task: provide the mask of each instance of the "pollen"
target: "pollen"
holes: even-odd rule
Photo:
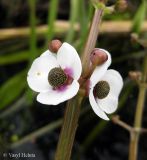
[[[106,97],[108,96],[106,95],[108,95],[110,91],[110,87],[107,81],[99,81],[94,88],[94,94],[97,98],[102,99]]]
[[[51,70],[48,75],[48,81],[51,86],[55,88],[57,88],[65,84],[67,80],[68,77],[61,68],[57,67],[56,67],[52,69]]]

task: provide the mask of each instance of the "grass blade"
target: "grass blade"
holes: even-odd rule
[[[2,109],[9,105],[11,103],[18,97],[25,87],[26,85],[25,76],[26,78],[26,71],[23,71],[18,74],[14,76],[4,83],[0,88],[0,109]]]
[[[139,33],[141,30],[142,25],[145,19],[147,7],[147,2],[144,0],[143,0],[140,6],[139,7],[137,12],[134,18],[132,29],[133,32]]]
[[[54,23],[55,21],[57,16],[57,12],[58,8],[59,0],[51,0],[50,3],[48,10],[48,25],[47,38],[47,42],[45,43],[48,43],[48,41],[52,41],[51,40],[54,36],[54,28],[55,30]]]

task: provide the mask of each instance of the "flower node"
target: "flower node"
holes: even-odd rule
[[[48,79],[49,83],[52,87],[57,88],[65,84],[67,80],[68,77],[67,76],[61,68],[57,67],[56,67],[52,69],[51,70],[48,75]]]
[[[102,99],[106,97],[108,96],[106,95],[108,95],[110,90],[110,86],[109,86],[108,82],[104,81],[99,81],[96,85],[94,89],[94,94],[97,98]]]

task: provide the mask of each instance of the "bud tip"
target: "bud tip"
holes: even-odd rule
[[[92,52],[90,56],[90,59],[93,65],[100,65],[107,61],[108,57],[108,56],[105,51],[102,50],[98,48],[95,48]]]
[[[48,48],[51,52],[57,53],[62,44],[63,43],[59,40],[53,40],[49,43]]]

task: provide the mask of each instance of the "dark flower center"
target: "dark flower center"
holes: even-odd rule
[[[94,88],[94,94],[97,98],[102,99],[106,97],[108,96],[106,95],[108,95],[110,91],[110,87],[108,83],[109,82],[103,81],[99,81]]]
[[[52,69],[51,69],[48,75],[48,80],[51,86],[55,88],[57,88],[65,84],[68,78],[68,77],[61,68],[57,67],[56,67]]]

